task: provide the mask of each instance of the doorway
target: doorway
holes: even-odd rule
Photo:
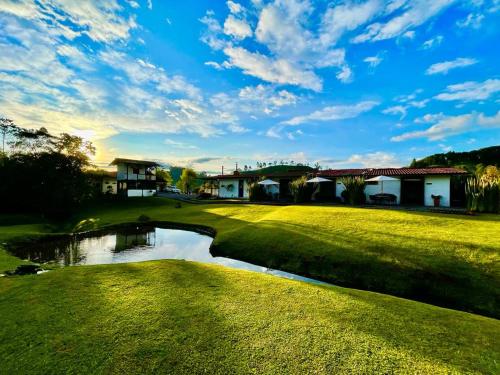
[[[244,196],[244,180],[240,179],[238,183],[238,196],[239,198],[243,198]]]
[[[402,179],[401,184],[401,204],[410,205],[424,205],[424,178],[409,178],[407,179]]]

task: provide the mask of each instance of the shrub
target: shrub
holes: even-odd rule
[[[249,185],[249,200],[252,201],[263,201],[268,199],[268,196],[265,190],[264,186],[260,185],[256,182],[254,182]]]
[[[147,222],[151,221],[151,218],[148,216],[144,214],[141,214],[137,219],[137,221],[142,222]]]
[[[500,176],[484,174],[481,177],[473,176],[469,178],[466,183],[466,201],[467,209],[472,212],[485,212],[500,213]]]
[[[309,202],[311,200],[312,192],[312,185],[307,183],[307,177],[303,176],[289,183],[289,187],[294,199],[294,202],[297,203]]]
[[[356,176],[357,177],[344,177],[340,179],[345,188],[341,195],[344,199],[345,202],[351,205],[357,205],[364,204],[366,200],[365,191],[364,193],[365,188],[365,184],[364,177],[360,177]]]

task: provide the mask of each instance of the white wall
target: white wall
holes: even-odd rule
[[[426,176],[424,182],[424,194],[425,198],[424,203],[427,206],[434,206],[432,195],[441,195],[440,206],[446,207],[450,207],[450,176]]]
[[[145,190],[135,189],[131,189],[127,191],[128,195],[128,197],[148,197],[153,196],[156,194],[156,190]]]
[[[239,190],[239,179],[220,179],[219,182],[219,198],[238,198]],[[244,178],[243,198],[249,198],[249,186],[248,181]],[[229,185],[232,185],[232,189],[230,191],[228,188]]]
[[[383,181],[383,193],[396,195],[397,199],[396,203],[400,205],[401,187],[401,180],[395,180],[393,181]],[[377,185],[366,185],[365,189],[365,193],[367,202],[371,202],[368,196],[376,194],[382,193],[382,182],[377,182]]]

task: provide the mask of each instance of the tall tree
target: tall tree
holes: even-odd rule
[[[197,177],[197,174],[193,169],[189,168],[184,168],[182,172],[181,176],[178,182],[178,186],[182,191],[186,193],[190,193],[194,182]]]
[[[5,155],[5,150],[6,142],[8,138],[9,134],[10,135],[16,134],[15,133],[18,128],[14,123],[12,120],[5,118],[0,118],[0,132],[2,136],[2,154]]]

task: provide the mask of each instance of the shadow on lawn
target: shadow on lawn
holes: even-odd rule
[[[119,309],[113,315],[124,318],[125,325],[118,321],[124,331],[120,334],[119,345],[114,351],[108,368],[118,373],[157,373],[161,372],[188,373],[214,372],[219,367],[230,373],[240,373],[245,366],[243,358],[238,357],[237,351],[231,351],[235,341],[229,319],[221,315],[221,310],[217,303],[226,286],[226,280],[216,272],[209,271],[196,263],[180,261],[171,261],[167,264],[161,262],[154,262],[125,264],[118,266],[118,272],[113,273],[113,282],[126,287],[127,291],[122,294],[109,289],[105,283],[101,284],[102,298],[114,309]],[[144,319],[134,319],[138,315],[144,315]],[[104,281],[109,276],[105,274]]]
[[[487,271],[451,255],[447,257],[442,251],[429,252],[428,257],[432,257],[431,261],[423,261],[410,253],[415,249],[408,245],[410,236],[401,236],[390,233],[384,233],[368,240],[352,233],[334,232],[331,237],[322,236],[319,240],[316,233],[307,225],[280,223],[262,221],[255,223],[248,223],[229,233],[221,234],[213,244],[211,252],[217,256],[224,256],[329,282],[343,286],[379,292],[485,315],[499,318],[500,283],[492,271]],[[432,249],[453,248],[457,246],[470,246],[461,242],[425,239]],[[489,252],[497,252],[492,248],[485,248]],[[478,247],[474,244],[470,244],[471,250]],[[386,237],[391,237],[397,241],[391,241]],[[425,257],[425,253],[418,256]]]

